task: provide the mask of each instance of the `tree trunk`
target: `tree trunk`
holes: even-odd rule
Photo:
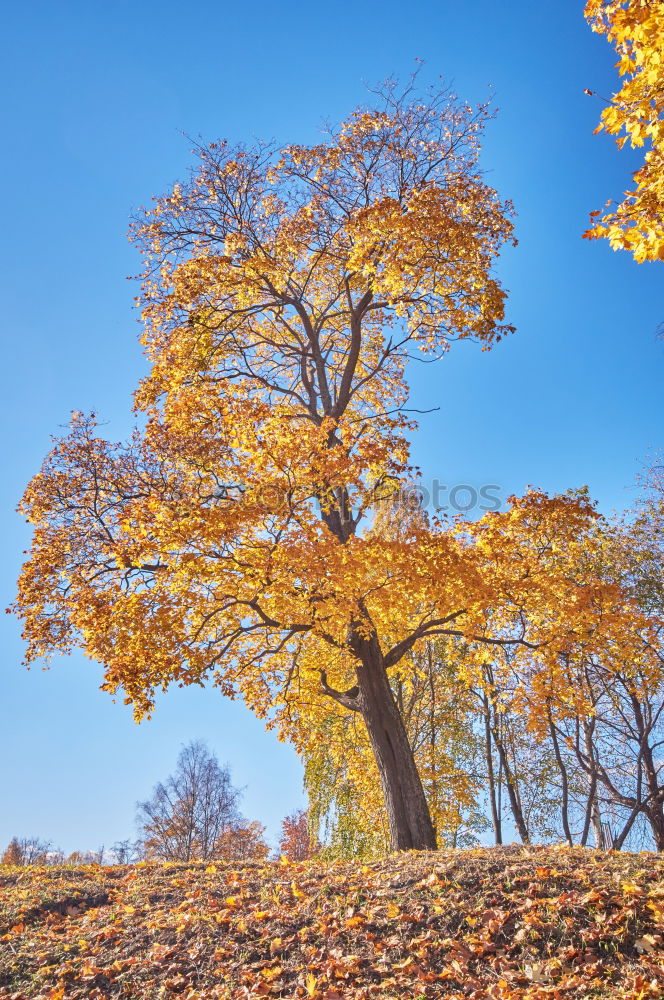
[[[530,844],[530,837],[523,813],[520,800],[516,778],[510,766],[506,748],[502,739],[499,735],[497,729],[498,720],[493,720],[492,733],[505,777],[505,781],[512,813],[517,830],[521,839],[524,844]]]
[[[603,833],[601,813],[596,794],[592,801],[591,812],[591,819],[595,844],[595,848],[602,849],[603,845],[604,837]]]
[[[587,846],[590,829],[593,807],[597,790],[597,779],[595,773],[590,778],[587,796],[583,830],[580,839],[580,846]]]
[[[548,711],[549,725],[549,729],[554,749],[555,756],[561,778],[561,817],[564,835],[569,846],[573,846],[573,840],[569,823],[569,785],[567,771],[562,755],[555,724],[553,718],[550,707]]]
[[[593,788],[594,794],[589,802],[590,816],[596,848],[601,849],[603,841],[602,822],[601,813],[597,796],[597,781],[593,780]],[[594,769],[595,765],[595,752],[592,740],[592,729],[594,729],[594,722],[590,725],[585,719],[583,724],[585,748],[586,754],[589,764],[593,770],[593,779],[595,779]]]
[[[366,638],[355,633],[352,637],[351,645],[359,661],[357,672],[358,682],[358,706],[365,722],[379,772],[387,813],[392,850],[421,850],[436,849],[436,837],[423,789],[403,720],[394,699],[389,683],[377,637]]]
[[[657,803],[655,806],[646,808],[645,812],[650,825],[657,852],[664,852],[664,816],[661,803]]]
[[[639,736],[640,752],[642,761],[647,793],[650,803],[644,810],[646,816],[650,824],[654,841],[658,852],[664,851],[664,809],[663,805],[664,789],[660,784],[659,772],[650,740],[653,728],[652,717],[652,711],[647,701],[643,706],[632,691],[630,697]]]
[[[483,694],[483,706],[486,762],[489,788],[489,798],[494,836],[496,845],[502,845],[502,821],[496,793],[496,782],[493,763],[490,710],[488,695]]]

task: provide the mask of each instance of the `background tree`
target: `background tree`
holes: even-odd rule
[[[129,839],[118,841],[112,845],[111,851],[114,863],[120,865],[131,864],[136,862],[142,858],[143,846],[140,841],[133,841]]]
[[[618,205],[608,202],[604,212],[593,212],[593,226],[585,235],[591,238],[607,237],[613,248],[627,249],[638,262],[664,259],[664,59],[664,5],[658,0],[589,0],[586,5],[586,16],[594,31],[604,34],[619,54],[618,71],[624,82],[602,113],[599,129],[615,135],[620,149],[629,141],[633,147],[646,147],[643,164],[633,175],[634,186]]]
[[[314,832],[310,828],[307,810],[299,810],[285,817],[282,822],[282,829],[277,851],[278,855],[283,856],[293,861],[305,861],[314,855],[318,849],[317,839]]]
[[[664,485],[659,467],[648,475],[635,508],[596,532],[588,547],[596,561],[598,571],[619,582],[624,590],[639,606],[652,627],[639,631],[640,646],[624,663],[607,662],[600,656],[586,657],[578,669],[579,685],[585,692],[593,713],[580,721],[584,739],[578,739],[578,722],[573,735],[568,732],[566,741],[573,747],[579,763],[597,790],[596,816],[600,811],[600,800],[612,821],[612,844],[618,847],[624,844],[634,824],[641,820],[647,824],[657,850],[664,849],[664,668]]]
[[[19,866],[23,864],[23,853],[21,849],[17,838],[13,838],[5,849],[2,855],[1,863],[6,865]]]
[[[43,841],[36,837],[26,838],[18,838],[14,837],[3,853],[1,860],[2,864],[19,866],[57,864],[63,860],[62,852],[54,849],[50,841]]]
[[[68,864],[78,865],[103,864],[106,858],[106,852],[103,846],[95,851],[83,851],[77,850],[66,856],[65,861]]]
[[[494,659],[481,662],[476,680],[471,686],[477,717],[476,729],[482,733],[483,754],[482,785],[496,844],[504,843],[504,825],[515,831],[522,842],[527,844],[539,840],[556,839],[557,825],[554,818],[562,793],[558,787],[554,747],[545,737],[538,738],[529,727],[523,708],[523,694],[518,671],[509,671],[510,653],[507,649],[502,654],[506,663],[497,664]]]
[[[265,827],[257,821],[249,821],[242,819],[223,831],[214,846],[214,856],[229,862],[258,861],[265,860],[269,853],[269,847],[265,840]]]
[[[70,435],[59,441],[26,492],[22,508],[35,528],[31,555],[22,573],[16,610],[24,616],[29,659],[78,646],[104,665],[104,689],[123,692],[139,715],[150,711],[156,689],[211,680],[228,694],[241,693],[250,707],[294,738],[335,705],[361,718],[381,783],[392,848],[434,848],[436,835],[406,726],[390,681],[402,660],[435,636],[459,637],[471,651],[505,645],[553,667],[554,649],[571,652],[585,639],[589,615],[595,615],[594,641],[619,649],[622,603],[614,588],[573,583],[553,555],[551,539],[568,546],[595,515],[586,499],[531,493],[474,525],[415,524],[393,542],[366,531],[370,508],[398,482],[409,482],[406,366],[410,358],[441,356],[456,339],[472,339],[487,349],[504,335],[504,293],[492,273],[494,259],[512,232],[509,210],[478,171],[479,139],[488,109],[465,106],[440,89],[422,97],[388,83],[371,109],[361,108],[314,146],[200,147],[198,170],[186,185],[177,185],[136,222],[133,236],[144,253],[144,343],[152,366],[136,397],[147,423],[125,446],[100,439],[93,419],[75,416]],[[188,827],[163,794],[154,804],[156,837],[162,813]]]
[[[617,588],[638,612],[622,635],[619,650],[592,643],[592,627],[587,630],[588,641],[573,654],[560,650],[557,661],[544,666],[525,657],[515,661],[503,651],[491,666],[490,684],[484,683],[495,717],[502,715],[506,703],[537,748],[538,768],[548,759],[551,769],[546,781],[552,814],[558,813],[566,841],[586,844],[591,834],[596,846],[620,848],[627,843],[641,842],[647,830],[650,844],[658,850],[664,849],[664,775],[661,749],[664,745],[664,652],[661,646],[664,626],[664,539],[663,492],[660,479],[654,479],[634,510],[614,520],[599,519],[570,547],[561,546],[556,557],[567,562],[578,583],[593,577]],[[525,830],[514,813],[517,827]]]
[[[239,792],[233,786],[228,768],[222,768],[203,742],[195,741],[185,745],[179,755],[175,772],[164,782],[156,785],[151,798],[138,805],[138,820],[142,833],[141,840],[146,856],[180,861],[205,860],[218,855],[218,845],[224,834],[239,822],[238,804]]]

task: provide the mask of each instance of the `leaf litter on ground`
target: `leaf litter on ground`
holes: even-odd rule
[[[305,863],[143,863],[132,866],[108,866],[0,868],[0,999],[7,1000],[116,1000],[131,998],[195,1000],[248,1000],[261,997],[324,1000],[409,1000],[417,997],[453,1000],[646,1000],[664,997],[664,862],[658,855],[596,852],[588,849],[506,847],[399,854],[363,863],[309,861]]]

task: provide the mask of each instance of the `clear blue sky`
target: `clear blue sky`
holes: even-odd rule
[[[499,484],[504,495],[533,483],[552,491],[587,483],[604,510],[627,506],[639,464],[662,443],[664,344],[656,335],[664,314],[664,264],[638,265],[604,245],[580,240],[589,212],[625,188],[635,157],[592,134],[601,105],[584,88],[606,94],[615,89],[614,54],[583,22],[581,0],[454,3],[450,0],[241,4],[204,0],[190,7],[168,0],[42,3],[5,7],[2,43],[2,253],[4,461],[2,488],[2,599],[8,604],[28,534],[13,508],[70,409],[96,409],[117,438],[131,425],[130,394],[143,368],[129,276],[139,265],[125,238],[130,211],[184,175],[191,157],[184,133],[237,140],[255,136],[305,142],[316,137],[321,118],[340,118],[365,99],[364,83],[411,71],[415,57],[426,60],[424,75],[444,74],[466,100],[482,100],[492,84],[500,113],[486,137],[484,164],[492,183],[517,205],[519,246],[500,263],[503,280],[510,290],[509,317],[519,331],[489,354],[463,344],[441,363],[414,372],[414,405],[442,407],[423,420],[414,451],[426,477],[446,483]],[[137,728],[126,709],[98,691],[99,669],[79,656],[56,662],[50,672],[22,670],[18,624],[4,616],[0,704],[0,846],[14,835],[50,837],[67,851],[96,847],[133,834],[134,803],[170,771],[182,741],[202,737],[231,767],[237,784],[246,785],[244,812],[265,822],[274,838],[282,816],[303,802],[299,761],[242,708],[212,691],[174,691],[161,699],[153,720]]]

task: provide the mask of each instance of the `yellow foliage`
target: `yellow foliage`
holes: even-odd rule
[[[585,11],[593,30],[606,35],[620,56],[617,69],[624,82],[602,114],[598,129],[617,136],[616,142],[621,149],[628,139],[633,147],[647,146],[643,164],[633,175],[633,186],[618,205],[608,202],[603,212],[593,212],[593,226],[585,235],[591,238],[606,237],[614,249],[627,249],[637,261],[664,260],[664,4],[657,0],[588,0]]]
[[[146,258],[143,295],[144,341],[151,367],[135,398],[146,425],[122,446],[100,438],[94,418],[75,413],[70,433],[58,442],[27,489],[21,508],[35,529],[31,552],[20,578],[16,610],[24,617],[29,660],[78,647],[104,667],[103,689],[122,693],[139,718],[151,710],[159,688],[211,682],[229,696],[237,695],[299,746],[343,706],[378,764],[395,846],[432,846],[434,838],[421,784],[433,787],[440,762],[419,757],[419,776],[390,684],[430,639],[443,637],[464,647],[464,674],[474,678],[489,650],[507,648],[536,675],[566,683],[561,663],[581,650],[602,649],[629,660],[640,650],[633,621],[637,611],[613,584],[579,577],[572,555],[596,517],[585,496],[549,497],[535,490],[471,525],[416,519],[393,537],[368,529],[376,504],[414,476],[409,465],[406,366],[409,356],[444,354],[453,340],[473,339],[487,349],[504,334],[504,292],[491,272],[494,259],[512,232],[510,209],[483,180],[478,168],[479,136],[488,110],[461,105],[443,91],[421,102],[388,86],[379,109],[357,111],[317,146],[231,148],[222,143],[201,148],[199,173],[146,211],[133,230]],[[404,840],[394,840],[400,822]]]

